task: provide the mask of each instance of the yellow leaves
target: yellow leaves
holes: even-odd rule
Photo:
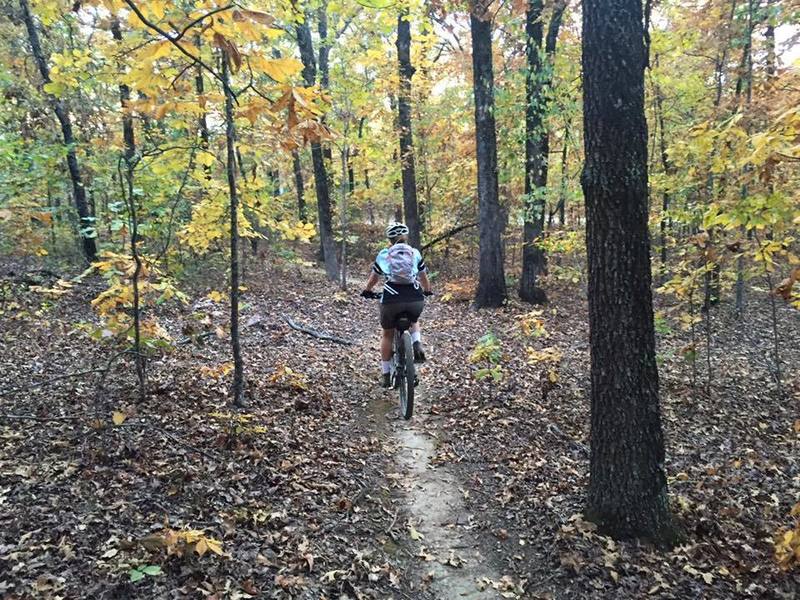
[[[158,22],[164,19],[166,12],[166,2],[163,0],[148,0],[148,2],[142,3],[140,10],[147,16]]]
[[[557,363],[562,359],[563,354],[559,349],[552,347],[545,348],[541,350],[537,350],[531,347],[527,347],[526,349],[528,364],[551,363]]]
[[[257,55],[249,58],[249,62],[252,68],[256,71],[266,74],[278,83],[285,83],[292,77],[299,73],[302,69],[302,63],[298,60],[290,57],[269,59]]]
[[[214,290],[208,293],[206,297],[213,302],[220,303],[225,302],[227,295],[219,291]]]
[[[269,379],[271,383],[297,390],[308,390],[308,379],[306,375],[297,372],[285,365],[280,365]]]
[[[538,310],[534,310],[521,316],[519,322],[519,326],[525,336],[538,338],[549,335],[545,328],[543,319],[541,317],[544,311]]]
[[[212,166],[216,161],[216,156],[210,152],[204,151],[199,151],[195,157],[195,161],[200,165],[208,167]]]
[[[112,416],[112,421],[115,426],[119,426],[123,424],[127,418],[128,415],[124,412],[120,411],[113,411]]]
[[[200,374],[206,377],[214,379],[219,379],[229,374],[233,369],[233,363],[227,362],[214,367],[210,367],[205,365],[200,368]]]
[[[138,60],[147,60],[152,61],[169,56],[170,52],[176,47],[170,42],[165,40],[152,43],[144,47],[138,54]]]
[[[775,559],[782,570],[788,570],[800,565],[800,522],[798,522],[793,529],[779,531],[775,533],[774,542]],[[800,512],[800,502],[792,510],[792,515],[797,516]]]
[[[304,223],[299,221],[295,223],[292,223],[285,221],[272,221],[271,226],[285,239],[291,241],[297,240],[308,243],[316,233],[315,226],[311,223]]]
[[[46,83],[43,87],[44,91],[54,96],[58,97],[64,94],[67,90],[67,86],[60,82],[51,82]]]
[[[139,539],[139,543],[148,550],[152,552],[164,550],[168,556],[175,555],[181,557],[188,553],[194,552],[201,557],[209,552],[219,556],[225,556],[223,549],[223,543],[219,540],[206,536],[203,530],[184,529],[176,530],[165,528],[162,532],[149,535]]]

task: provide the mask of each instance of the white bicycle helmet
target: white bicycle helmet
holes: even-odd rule
[[[385,231],[386,238],[393,239],[403,235],[407,235],[409,231],[408,227],[402,223],[398,223],[394,222],[389,224]]]

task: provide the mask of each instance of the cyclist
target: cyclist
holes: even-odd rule
[[[408,228],[404,223],[391,223],[384,231],[390,245],[378,253],[361,296],[370,297],[373,287],[379,282],[380,276],[385,278],[380,308],[380,322],[382,330],[381,351],[382,385],[385,389],[391,387],[390,372],[395,319],[401,313],[408,314],[413,324],[410,330],[412,339],[415,362],[424,362],[426,357],[421,341],[421,334],[418,320],[423,310],[425,296],[431,294],[431,285],[427,275],[427,268],[419,251],[407,244]]]

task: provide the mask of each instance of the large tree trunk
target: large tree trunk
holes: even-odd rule
[[[546,260],[544,252],[536,243],[543,232],[545,201],[544,195],[547,183],[548,153],[549,139],[543,121],[546,111],[544,92],[546,75],[543,68],[541,57],[543,34],[542,16],[543,5],[542,0],[529,0],[526,13],[526,67],[525,148],[524,214],[522,268],[519,291],[520,299],[536,304],[546,303],[546,294],[537,284],[538,275],[544,272]]]
[[[398,16],[396,45],[398,55],[399,77],[398,110],[399,139],[405,221],[409,229],[409,243],[416,248],[420,247],[422,226],[418,210],[411,112],[411,81],[414,71],[411,61],[410,48],[411,42],[410,23],[408,19],[408,8],[403,8]]]
[[[650,246],[648,227],[647,127],[644,110],[644,70],[647,62],[641,0],[585,0],[583,7],[583,54],[585,161],[582,182],[586,205],[589,282],[588,288],[591,355],[591,457],[587,515],[606,533],[620,538],[639,537],[666,544],[675,541],[676,530],[668,508],[664,442],[660,415],[651,288]]]
[[[326,274],[333,281],[339,281],[339,271],[332,222],[331,210],[330,187],[321,144],[316,142],[311,144],[312,160],[315,183],[315,189],[317,201],[318,223],[321,245]],[[302,72],[305,84],[309,88],[316,84],[316,62],[310,28],[307,17],[304,21],[296,26],[296,34],[302,62],[304,67]]]
[[[473,82],[475,109],[477,174],[477,186],[479,205],[480,247],[479,281],[475,301],[475,307],[498,307],[503,305],[507,296],[504,269],[504,256],[502,235],[504,228],[504,217],[499,203],[496,140],[493,93],[492,36],[491,16],[489,8],[490,0],[477,0],[470,15],[472,46]]]
[[[241,352],[239,328],[239,251],[238,212],[239,202],[236,184],[236,155],[235,142],[236,138],[233,103],[234,99],[230,87],[230,67],[227,52],[223,51],[222,56],[222,76],[224,83],[225,103],[226,141],[227,158],[226,169],[230,203],[230,319],[231,343],[234,366],[234,374],[232,386],[232,401],[234,406],[240,407],[244,405],[244,367]]]
[[[559,29],[566,4],[560,1],[554,8],[548,29],[544,60],[542,62],[542,48],[543,34],[542,15],[543,5],[542,0],[529,0],[526,15],[526,57],[527,61],[526,92],[525,187],[525,204],[523,234],[522,270],[520,281],[519,295],[522,300],[536,304],[546,303],[546,294],[537,284],[537,277],[546,270],[546,259],[544,251],[536,244],[543,233],[546,205],[545,193],[548,179],[549,144],[549,132],[545,120],[547,115],[553,63]]]
[[[74,200],[79,219],[79,234],[84,254],[88,261],[92,262],[96,259],[97,253],[95,224],[86,199],[86,193],[82,179],[82,174],[76,152],[76,142],[72,128],[71,120],[67,106],[60,98],[48,94],[48,98],[60,124],[66,152],[66,161],[73,191]],[[31,48],[44,84],[51,83],[49,68],[45,54],[41,46],[38,33],[28,0],[20,0],[20,5],[26,27]]]

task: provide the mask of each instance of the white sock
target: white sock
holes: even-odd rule
[[[391,369],[391,361],[385,361],[381,360],[381,366],[383,375],[384,374],[390,373]]]
[[[412,340],[412,343],[420,342],[421,340],[421,333],[419,330],[412,332],[411,336]]]

